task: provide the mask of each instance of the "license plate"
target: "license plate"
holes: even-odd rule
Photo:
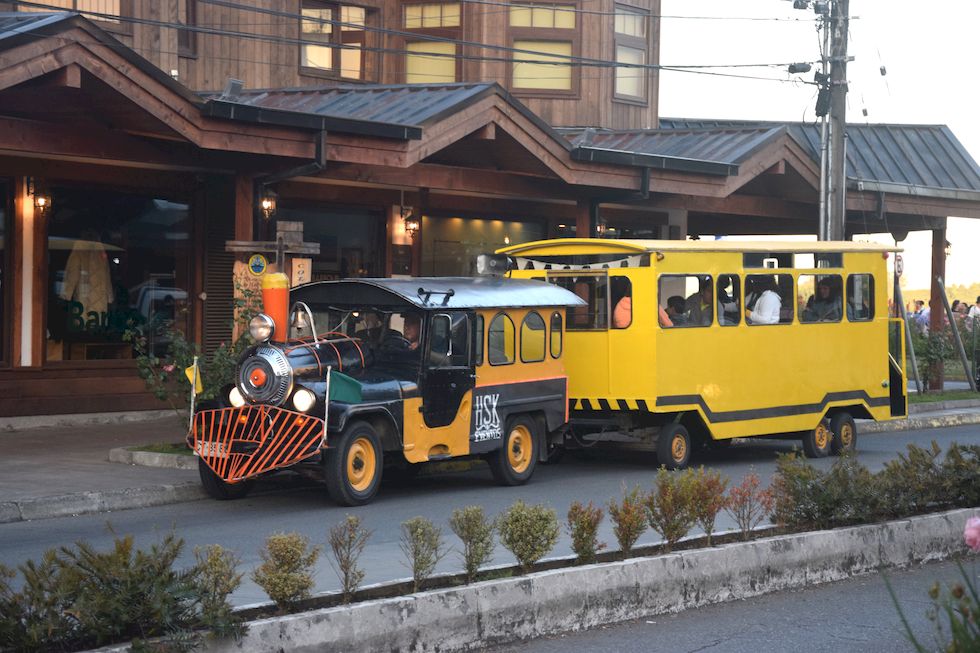
[[[197,444],[197,452],[201,457],[212,458],[221,458],[226,457],[225,446],[223,442],[214,442],[202,441]]]

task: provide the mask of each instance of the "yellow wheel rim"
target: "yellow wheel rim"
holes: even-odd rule
[[[360,492],[367,491],[375,477],[377,463],[375,450],[368,438],[360,437],[352,442],[347,455],[347,475],[348,481],[353,490]]]
[[[815,444],[817,449],[823,449],[827,447],[829,439],[829,431],[825,425],[822,423],[816,427],[814,435]]]
[[[685,438],[680,435],[675,435],[672,440],[671,445],[671,451],[674,462],[681,462],[685,458],[687,450],[687,444]]]
[[[517,425],[510,432],[508,436],[507,449],[508,462],[512,470],[516,473],[520,474],[527,470],[531,461],[532,446],[531,445],[531,435],[529,429],[523,425]]]
[[[839,434],[841,445],[845,450],[851,448],[853,441],[853,430],[852,425],[844,423],[840,428],[840,432]]]

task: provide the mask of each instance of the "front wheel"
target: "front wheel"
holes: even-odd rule
[[[802,441],[804,453],[809,458],[823,458],[830,454],[831,446],[831,441],[832,435],[824,420],[821,420],[817,426],[813,429],[804,433]]]
[[[488,460],[492,474],[498,484],[512,486],[524,484],[530,479],[536,466],[538,454],[537,422],[531,416],[521,415],[509,419],[501,447],[490,454]]]
[[[856,450],[857,433],[855,423],[853,418],[848,412],[842,412],[834,415],[830,423],[830,430],[832,434],[831,447],[831,451],[835,454],[839,454],[847,452],[852,452]]]
[[[672,423],[663,427],[658,435],[657,442],[657,454],[658,462],[669,470],[682,469],[688,465],[691,455],[691,438],[687,429],[682,424]]]
[[[243,498],[249,493],[252,487],[252,480],[240,481],[236,483],[228,483],[219,477],[207,464],[203,459],[198,458],[198,464],[199,476],[204,490],[210,497],[219,500],[231,500]]]
[[[337,446],[327,450],[324,459],[326,482],[329,495],[335,503],[345,506],[356,506],[366,504],[372,500],[379,490],[383,466],[383,450],[378,436],[374,428],[367,422],[357,421],[347,426],[339,439]]]

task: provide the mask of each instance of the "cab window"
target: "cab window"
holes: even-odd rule
[[[475,322],[474,347],[474,363],[477,367],[483,364],[484,334],[484,317],[481,315],[477,315]]]
[[[512,364],[515,359],[515,328],[512,320],[505,313],[501,313],[492,318],[488,331],[488,360],[491,365],[503,365]]]
[[[521,362],[536,362],[543,361],[545,356],[546,329],[544,321],[537,312],[531,311],[525,316],[521,326]]]
[[[794,307],[796,303],[794,289],[794,281],[792,275],[786,274],[759,274],[745,276],[745,307],[746,323],[750,325],[763,325],[786,324],[792,323],[795,311]]]
[[[874,318],[874,280],[871,274],[854,274],[847,277],[847,298],[846,313],[849,321],[868,321]]]
[[[562,315],[558,312],[554,312],[551,317],[550,349],[551,357],[556,359],[560,357],[562,352]]]
[[[430,367],[464,367],[469,365],[469,340],[467,315],[459,313],[453,314],[436,314],[432,319],[429,340],[429,356],[428,363]]]
[[[662,327],[700,327],[712,325],[715,305],[712,279],[711,275],[662,275],[659,280],[659,295],[660,323]]]
[[[798,281],[799,318],[801,323],[836,322],[841,321],[843,315],[842,304],[842,281],[840,275],[800,275]]]

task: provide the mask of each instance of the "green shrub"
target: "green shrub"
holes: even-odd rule
[[[963,508],[980,506],[980,445],[973,445],[961,446],[953,442],[947,450],[946,455],[941,467],[940,495],[953,507]]]
[[[472,505],[461,509],[454,509],[449,522],[451,530],[459,537],[463,544],[462,554],[467,583],[472,583],[475,579],[480,567],[486,564],[491,558],[493,553],[495,524],[486,517],[484,510],[481,506]]]
[[[939,461],[941,449],[934,440],[928,450],[912,444],[908,445],[906,454],[900,454],[897,459],[886,462],[883,468],[876,476],[877,486],[880,493],[884,517],[893,518],[901,517],[922,513],[945,501],[941,477],[942,467]]]
[[[32,559],[17,567],[24,578],[20,592],[13,592],[10,583],[16,576],[13,571],[5,566],[0,594],[0,650],[33,652],[57,648],[71,650],[84,647],[86,639],[79,628],[78,622],[68,614],[72,599],[63,591],[61,571],[56,550],[47,550],[37,564]]]
[[[777,463],[777,471],[772,487],[774,504],[772,513],[773,521],[783,527],[798,527],[804,525],[821,525],[828,517],[828,507],[824,506],[821,497],[823,480],[823,475],[803,458],[793,453],[779,455]]]
[[[706,535],[707,545],[711,547],[711,540],[717,516],[726,504],[726,491],[728,484],[728,479],[723,477],[719,471],[706,471],[702,465],[697,470],[692,472],[691,488],[691,506],[695,523],[702,528]]]
[[[775,499],[773,488],[761,489],[760,477],[754,472],[749,472],[739,484],[730,488],[725,504],[725,510],[735,521],[741,533],[743,540],[747,541],[756,527],[773,511]]]
[[[622,498],[618,501],[611,499],[608,505],[610,517],[614,524],[613,531],[623,557],[629,557],[637,540],[647,528],[647,519],[644,504],[644,495],[638,485],[631,490],[627,490],[624,485]]]
[[[319,556],[319,547],[310,548],[308,538],[298,533],[274,533],[267,538],[264,547],[260,552],[263,563],[253,571],[252,578],[278,607],[281,613],[285,613],[294,608],[298,602],[308,598],[313,585],[313,568]]]
[[[343,602],[348,604],[365,576],[365,572],[358,566],[358,561],[372,533],[363,526],[359,517],[347,514],[343,521],[331,527],[328,533],[328,541],[334,560],[330,562],[341,581]]]
[[[217,544],[204,547],[196,547],[194,551],[196,562],[196,575],[195,582],[200,603],[200,621],[216,637],[231,637],[240,638],[247,630],[242,617],[234,611],[227,598],[240,586],[243,576],[238,570],[241,561],[237,555]]]
[[[662,466],[658,471],[653,490],[645,499],[645,504],[649,526],[663,537],[666,551],[670,551],[675,544],[688,533],[694,522],[690,470],[679,474],[672,473]]]
[[[446,555],[441,530],[425,517],[418,516],[405,521],[401,526],[402,530],[400,548],[406,557],[413,576],[413,591],[418,592],[423,584],[431,575],[436,565]]]
[[[498,525],[501,542],[516,558],[524,574],[530,572],[534,564],[550,552],[556,544],[560,529],[556,511],[543,505],[528,505],[519,499],[499,517]]]
[[[603,508],[594,506],[591,500],[586,506],[575,500],[571,505],[567,514],[567,523],[572,542],[572,549],[576,554],[578,564],[587,564],[595,562],[597,552],[606,546],[598,541],[598,529],[604,516]]]

